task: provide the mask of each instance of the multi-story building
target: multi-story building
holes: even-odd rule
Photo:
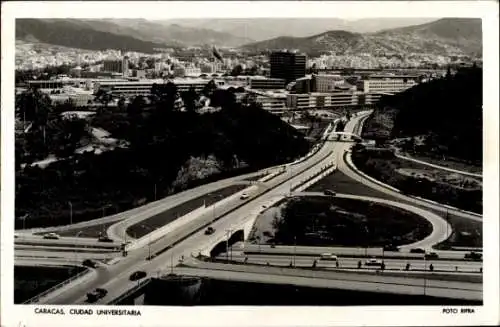
[[[199,77],[201,74],[201,69],[197,67],[186,67],[185,70],[185,76],[190,77]]]
[[[273,78],[269,78],[257,76],[253,76],[249,78],[249,85],[251,89],[265,89],[269,90],[274,89],[284,89],[285,87],[285,80],[283,79]]]
[[[286,83],[288,83],[297,79],[305,76],[306,70],[306,56],[303,54],[294,53],[292,52],[282,51],[280,52],[275,52],[271,53],[270,58],[270,65],[271,69],[270,76],[271,78],[275,78],[284,79]]]
[[[318,74],[320,75],[315,75],[313,76],[314,86],[314,91],[317,92],[323,93],[328,92],[334,92],[336,88],[337,87],[342,86],[344,83],[344,79],[339,75],[334,75]]]
[[[273,111],[282,111],[286,110],[286,99],[287,101],[286,95],[280,96],[257,95],[255,98],[255,102],[261,104],[261,105],[264,110]]]
[[[103,90],[110,93],[114,96],[119,97],[133,97],[141,95],[146,96],[150,95],[152,87],[155,84],[162,85],[168,83],[168,80],[158,79],[155,80],[151,79],[150,80],[128,81],[115,81],[97,82],[95,86],[95,90]],[[210,80],[206,79],[172,79],[171,81],[176,85],[179,92],[188,91],[192,86],[198,92],[202,91],[205,86]],[[217,86],[221,86],[225,85],[225,81],[216,80],[215,82]]]
[[[359,92],[348,92],[342,93],[320,93],[298,94],[288,94],[287,99],[287,107],[294,109],[328,108],[348,107],[352,107],[360,105],[359,100]]]
[[[103,63],[102,71],[104,72],[108,72],[123,73],[123,62],[119,60],[104,60]]]
[[[403,91],[416,85],[417,83],[414,79],[404,79],[400,78],[394,79],[395,78],[374,79],[370,78],[362,80],[356,82],[357,89],[366,93],[398,93]]]

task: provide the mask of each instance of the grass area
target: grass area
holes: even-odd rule
[[[113,221],[115,222],[110,222],[86,227],[66,230],[57,232],[59,235],[69,237],[75,237],[79,233],[79,237],[90,238],[99,238],[100,234],[105,235],[108,228],[112,225],[117,223],[119,221]]]
[[[444,218],[446,214],[436,210],[429,209],[423,206],[419,206],[414,203],[397,198],[366,186],[348,177],[340,171],[336,171],[322,179],[307,189],[306,191],[316,192],[317,191],[321,192],[326,189],[330,189],[339,193],[354,194],[364,196],[376,197],[410,204],[430,211]],[[452,225],[453,233],[449,239],[436,246],[437,249],[445,249],[451,247],[482,247],[482,223],[470,219],[462,218],[451,213],[448,213],[448,222]],[[466,236],[462,235],[464,232],[472,234]]]
[[[412,243],[422,239],[431,233],[432,227],[428,221],[419,216],[401,209],[364,201],[340,198],[314,197],[295,197],[282,204],[274,214],[259,217],[267,220],[267,225],[272,226],[272,230],[267,229],[261,232],[258,228],[264,224],[258,223],[251,236],[250,241],[257,236],[261,237],[261,242],[284,245],[317,246],[381,246],[389,244],[400,245]],[[260,234],[268,237],[263,239]]]
[[[129,227],[126,232],[129,235],[135,238],[139,238],[157,229],[198,208],[204,203],[208,206],[213,204],[223,199],[248,187],[248,185],[232,185],[201,196],[181,204],[175,207],[158,214]]]
[[[385,152],[361,150],[354,150],[352,154],[353,163],[362,171],[372,177],[396,188],[407,194],[418,196],[473,212],[482,213],[482,189],[481,182],[471,178],[437,169],[413,162],[395,157],[392,153],[384,151]]]
[[[472,221],[472,220],[455,216],[449,216],[448,221],[453,227],[453,232],[451,236],[445,241],[435,246],[434,248],[442,250],[450,249],[452,247],[469,247],[473,248],[478,247],[482,247],[482,222]]]
[[[415,159],[427,162],[433,164],[445,167],[462,171],[482,174],[482,167],[469,164],[461,162],[454,158],[446,157],[446,160],[439,159],[425,154],[420,153],[416,153],[412,154],[404,153],[405,156]]]
[[[85,270],[85,268],[79,267],[36,267],[16,266],[14,269],[14,304],[20,304],[73,276]]]

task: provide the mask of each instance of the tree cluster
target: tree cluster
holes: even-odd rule
[[[471,68],[460,68],[453,76],[449,71],[445,78],[433,80],[427,83],[422,83],[406,91],[396,95],[382,98],[375,113],[382,111],[386,108],[393,108],[397,110],[391,137],[402,137],[420,135],[430,135],[426,151],[431,154],[442,155],[459,158],[475,164],[481,164],[482,158],[482,69],[475,67]]]

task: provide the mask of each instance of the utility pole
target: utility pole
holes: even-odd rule
[[[293,258],[293,266],[295,269],[296,253],[296,236],[294,236],[294,243]]]
[[[426,284],[427,270],[426,259],[424,254],[424,296],[426,296]]]
[[[232,232],[232,229],[227,229],[225,230],[226,234],[226,260],[228,264],[229,262],[229,239]]]
[[[156,201],[157,197],[157,185],[155,181],[154,186],[154,201]]]
[[[68,201],[68,203],[70,207],[70,225],[72,225],[73,217],[73,209],[71,201]]]

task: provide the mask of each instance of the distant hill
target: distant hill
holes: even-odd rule
[[[247,44],[241,48],[256,51],[261,51],[279,49],[295,49],[313,56],[323,53],[348,54],[368,53],[373,54],[396,53],[400,54],[409,53],[460,54],[481,53],[482,44],[481,21],[477,19],[442,19],[434,22],[368,34],[354,33],[342,30],[331,31],[308,37],[280,37],[269,40]]]
[[[119,49],[125,51],[135,51],[148,53],[152,53],[154,48],[163,48],[168,46],[164,43],[158,43],[142,40],[129,36],[116,34],[106,31],[101,30],[106,28],[101,26],[95,27],[71,20],[56,19],[52,20],[30,19],[16,19],[16,39],[26,40],[35,39],[40,42],[74,48],[94,50]]]
[[[122,26],[133,30],[135,34],[129,34],[140,36],[145,39],[158,42],[173,42],[190,46],[205,45],[207,44],[212,45],[233,47],[242,45],[254,41],[251,38],[236,36],[230,33],[217,31],[201,27],[189,27],[177,24],[170,24],[163,22],[156,22],[143,19],[114,19],[110,21],[118,26]]]
[[[16,38],[24,40],[36,40],[46,43],[90,50],[119,49],[150,53],[155,48],[203,45],[207,44],[221,46],[238,46],[253,41],[252,39],[234,36],[228,33],[212,31],[208,29],[192,28],[175,25],[166,25],[152,22],[142,19],[117,19],[109,20],[103,19],[99,20],[91,19],[18,19],[16,23]]]
[[[177,24],[185,27],[210,29],[216,31],[229,33],[236,36],[250,38],[256,41],[261,41],[283,36],[298,37],[307,37],[325,32],[331,30],[344,30],[355,33],[377,32],[381,30],[425,23],[435,20],[435,18],[387,18],[348,20],[336,18],[227,18],[220,19],[173,19],[157,21],[166,24]]]

